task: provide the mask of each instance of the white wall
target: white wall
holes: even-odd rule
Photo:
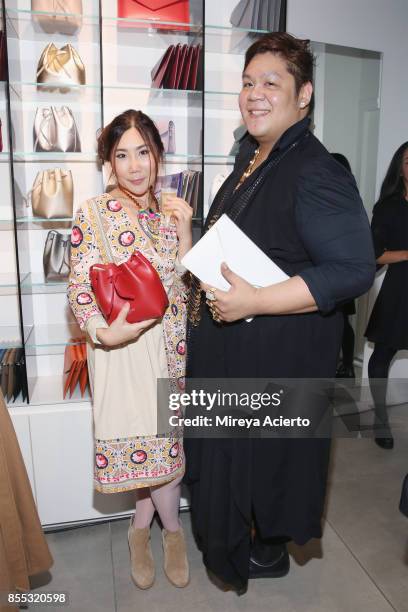
[[[377,195],[386,170],[392,156],[399,144],[408,139],[408,80],[406,76],[406,58],[408,54],[408,38],[407,34],[408,14],[408,0],[288,0],[287,31],[297,36],[317,41],[383,52],[379,145],[376,191]]]

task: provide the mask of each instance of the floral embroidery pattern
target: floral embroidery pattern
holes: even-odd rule
[[[168,374],[175,391],[184,386],[186,349],[185,336],[187,287],[183,277],[175,270],[178,242],[174,224],[169,226],[162,214],[140,210],[138,217],[138,225],[134,224],[119,201],[112,199],[107,193],[85,203],[76,215],[72,233],[71,268],[68,291],[69,302],[81,329],[85,329],[89,318],[100,314],[90,282],[89,269],[94,263],[107,263],[106,250],[97,238],[97,231],[94,227],[91,202],[95,202],[115,264],[119,264],[130,258],[136,248],[148,259],[158,272],[168,295],[170,304],[163,318],[163,332]],[[142,437],[108,440],[95,440],[95,489],[105,493],[118,492],[169,481],[184,472],[184,454],[180,431],[173,431],[166,438]]]

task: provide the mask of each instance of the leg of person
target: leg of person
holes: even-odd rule
[[[389,424],[386,403],[386,399],[388,375],[390,364],[398,349],[382,344],[376,343],[368,364],[368,373],[371,393],[374,401],[375,421],[375,427],[379,433],[375,437],[375,442],[381,447],[385,449],[393,449],[393,440]]]
[[[131,560],[131,575],[136,585],[143,590],[151,587],[155,578],[155,570],[150,541],[150,525],[154,516],[155,508],[151,498],[150,487],[146,487],[136,490],[136,509],[135,514],[131,521],[128,532],[128,538]]]
[[[348,315],[343,312],[343,319],[344,323],[342,341],[342,359],[336,371],[336,378],[355,378],[355,374],[353,365],[354,353],[354,346],[355,340],[354,331],[350,323]]]
[[[350,377],[354,378],[355,376],[353,364],[354,356],[355,336],[353,328],[350,322],[349,316],[345,314],[344,317],[344,326],[342,342],[342,346],[343,364]]]
[[[163,525],[163,532],[162,532],[164,556],[164,570],[167,577],[174,586],[181,587],[187,586],[189,579],[189,567],[183,530],[179,520],[179,508],[182,477],[178,477],[167,484],[151,488],[151,494],[154,505],[159,515]]]

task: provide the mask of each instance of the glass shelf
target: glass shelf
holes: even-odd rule
[[[192,90],[172,89],[158,88],[150,86],[144,85],[121,84],[110,84],[104,83],[104,90],[129,90],[144,91],[164,97],[169,96],[173,97],[174,95],[182,97],[185,96],[197,96],[197,98],[201,97],[203,92],[200,90]]]
[[[17,277],[16,274],[12,274],[0,273],[0,296],[12,295],[16,295],[18,291]]]
[[[85,335],[80,329],[77,323],[66,323],[64,324],[41,324],[24,327],[25,343],[27,354],[32,353],[28,349],[55,348],[63,348],[68,345],[73,345],[81,343],[72,339],[80,338],[85,339]],[[51,351],[47,350],[48,355]],[[59,349],[58,353],[63,352]]]
[[[17,217],[16,222],[21,224],[24,223],[72,223],[73,219],[73,217],[65,218],[67,217],[61,218],[55,218],[51,219],[39,217]]]
[[[0,349],[15,348],[21,348],[22,346],[21,338],[20,333],[20,326],[0,326]]]
[[[13,219],[0,219],[0,231],[5,231],[14,230],[14,226]]]
[[[27,274],[21,282],[20,285],[22,294],[33,294],[56,293],[66,293],[67,289],[67,281],[53,281],[45,282],[44,277],[38,274]]]
[[[124,18],[112,16],[102,16],[102,21],[114,24],[123,24],[124,28],[128,24],[136,24],[140,24],[140,28],[146,30],[146,26],[150,26],[147,31],[165,29],[166,31],[178,31],[181,33],[190,33],[199,32],[203,29],[201,24],[188,23],[182,22],[166,21],[154,19],[150,20],[133,18]],[[7,15],[10,17],[11,12],[17,15],[37,16],[45,16],[49,15],[79,17],[83,20],[99,20],[99,14],[83,14],[53,11],[36,11],[28,9],[7,8]],[[171,29],[163,26],[172,26]],[[188,30],[183,29],[188,27]]]
[[[24,87],[33,87],[40,90],[44,91],[48,91],[53,94],[58,89],[73,90],[94,89],[100,91],[102,85],[93,83],[87,84],[79,84],[67,82],[55,82],[39,83],[31,81],[10,81],[10,86],[15,92],[17,88]],[[67,92],[60,92],[63,93],[69,93]]]
[[[251,44],[259,37],[267,32],[266,30],[258,30],[229,26],[205,25],[205,43],[206,53],[218,53],[232,55],[238,55],[242,56]]]
[[[62,372],[60,375],[48,376],[43,376],[28,378],[28,385],[30,401],[30,406],[41,405],[48,405],[87,402],[91,400],[88,388],[85,390],[84,397],[81,397],[79,385],[77,385],[71,398],[69,397],[69,390],[64,400],[63,395],[63,386],[64,382]],[[9,404],[12,406],[15,404]]]
[[[80,162],[87,163],[91,162],[95,163],[97,160],[97,152],[53,152],[54,151],[47,152],[17,151],[13,153],[13,161],[26,163],[27,162],[63,161],[67,163]]]

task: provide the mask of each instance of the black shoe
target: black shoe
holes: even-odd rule
[[[251,551],[249,566],[249,579],[262,578],[277,578],[282,577],[288,574],[290,566],[289,556],[285,545],[284,544],[279,547],[278,551],[276,544],[273,548],[276,555],[275,557],[269,561],[259,561],[255,556],[253,551]]]
[[[336,378],[350,378],[355,379],[355,373],[353,365],[347,366],[342,363],[343,364],[340,364],[336,371]]]
[[[376,437],[375,439],[375,443],[380,447],[384,449],[389,450],[393,449],[394,445],[394,440],[392,436],[390,437]]]

